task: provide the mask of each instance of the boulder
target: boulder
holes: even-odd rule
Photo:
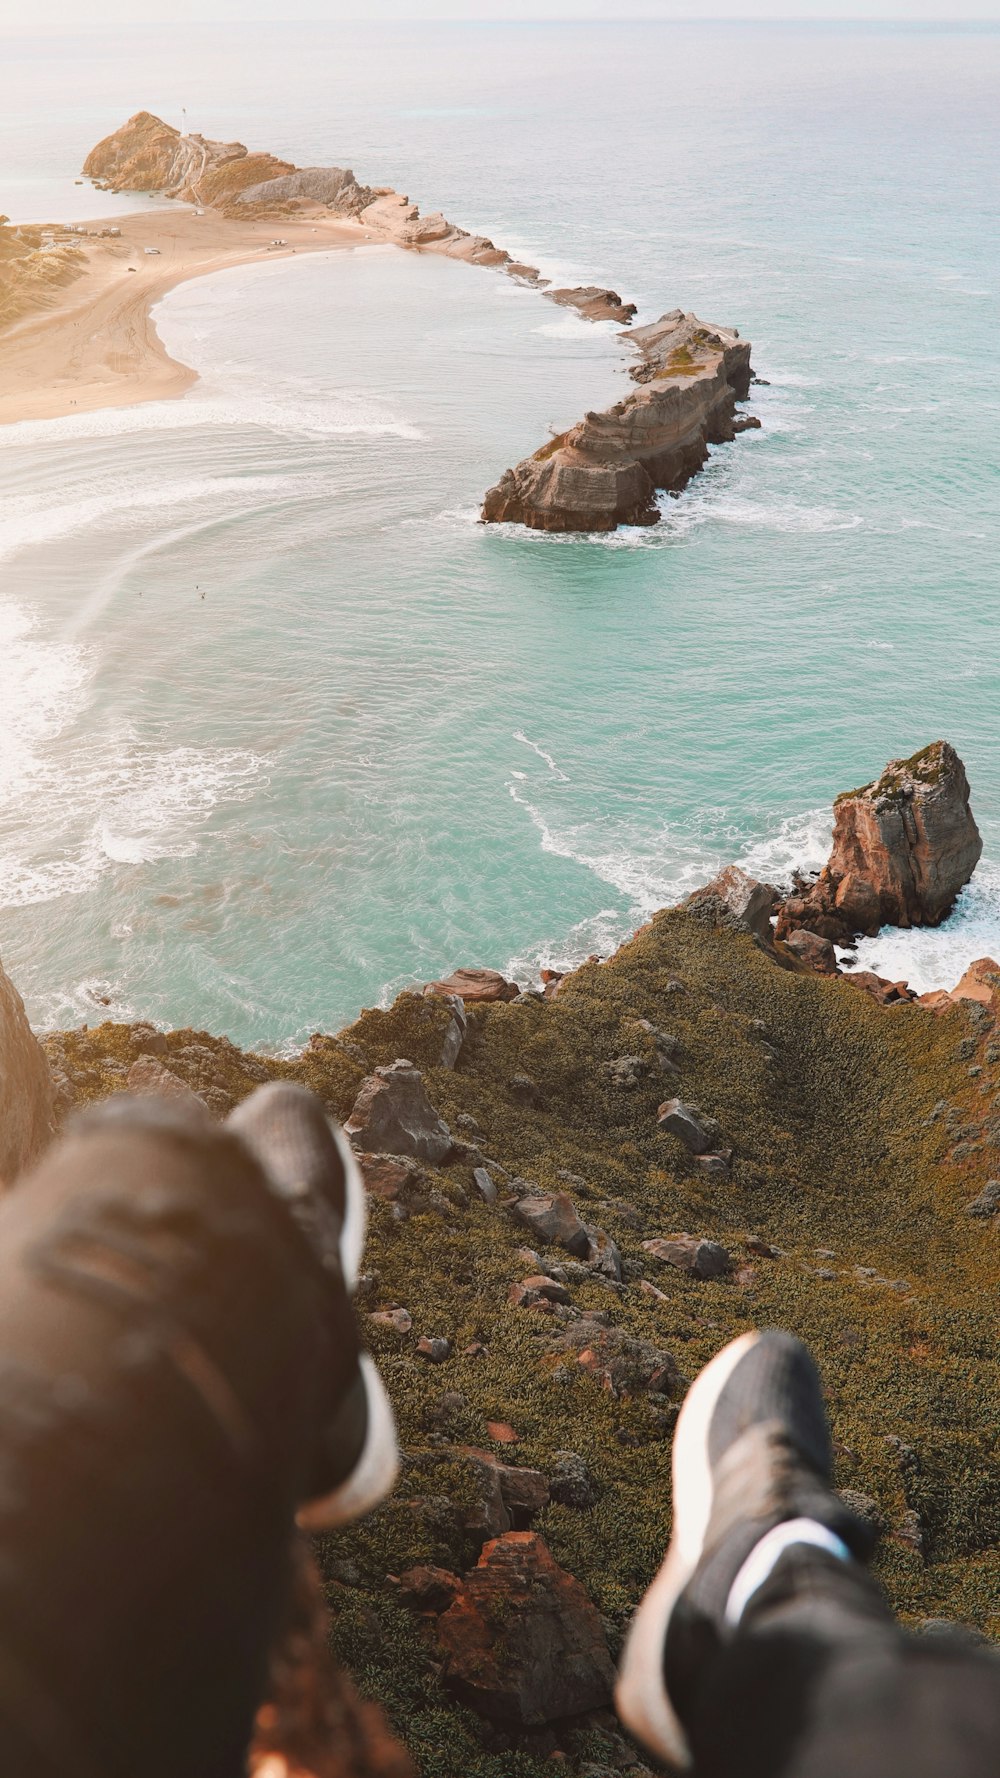
[[[20,995],[0,965],[0,1185],[11,1182],[20,1172],[32,1164],[52,1135],[54,1111],[52,1078],[46,1057],[30,1028]]]
[[[451,1340],[443,1336],[425,1336],[419,1337],[415,1348],[417,1355],[423,1358],[428,1362],[437,1365],[445,1362],[452,1356],[453,1346]]]
[[[469,1462],[490,1499],[495,1485],[507,1519],[498,1530],[525,1529],[530,1518],[544,1509],[550,1498],[549,1482],[543,1473],[532,1468],[505,1463],[491,1453],[476,1447],[455,1447],[453,1455]]]
[[[463,968],[455,970],[449,977],[428,984],[423,992],[450,997],[456,997],[463,1002],[476,1002],[511,1001],[519,994],[518,984],[509,981],[498,972],[490,969]]]
[[[707,460],[709,446],[735,437],[735,403],[747,397],[750,379],[750,346],[732,330],[708,327],[695,316],[675,310],[655,323],[621,336],[637,348],[641,361],[630,374],[642,387],[603,412],[588,412],[580,423],[548,441],[530,457],[506,472],[484,498],[481,516],[485,523],[507,522],[552,532],[607,532],[621,525],[651,525],[659,521],[656,490],[679,491]]]
[[[355,1146],[370,1152],[410,1156],[437,1166],[444,1161],[453,1147],[453,1139],[447,1126],[435,1111],[426,1093],[421,1073],[408,1060],[398,1059],[391,1064],[378,1068],[363,1083],[345,1128]]]
[[[498,1194],[496,1186],[489,1171],[484,1167],[476,1167],[473,1171],[473,1183],[477,1194],[483,1203],[491,1205],[496,1203]]]
[[[401,1307],[371,1312],[370,1321],[375,1325],[404,1337],[411,1332],[413,1323],[409,1311]]]
[[[419,1170],[412,1161],[390,1155],[371,1154],[361,1151],[357,1156],[366,1190],[372,1195],[388,1201],[395,1201],[404,1189],[419,1176]]]
[[[581,1511],[591,1510],[597,1501],[598,1491],[585,1460],[576,1452],[560,1451],[555,1453],[555,1464],[549,1482],[550,1499],[559,1504]]]
[[[623,1275],[622,1255],[616,1243],[604,1230],[587,1225],[588,1242],[587,1263],[593,1271],[616,1282],[620,1282]]]
[[[141,1096],[150,1095],[168,1098],[192,1111],[204,1115],[206,1110],[205,1102],[189,1085],[152,1055],[142,1055],[131,1065],[124,1084],[129,1093]]]
[[[771,917],[779,900],[778,891],[771,885],[757,881],[736,865],[731,865],[721,872],[706,885],[692,894],[683,905],[685,910],[720,925],[749,933],[763,948],[770,948],[772,943]]]
[[[714,1241],[684,1233],[657,1238],[642,1242],[642,1249],[661,1261],[700,1279],[710,1279],[724,1276],[731,1270],[731,1259],[726,1249]]]
[[[836,943],[849,944],[860,934],[873,935],[883,926],[936,926],[949,914],[961,889],[969,882],[982,851],[982,842],[971,810],[969,786],[963,764],[950,744],[939,740],[906,760],[891,761],[876,781],[835,799],[833,845],[830,858],[815,883],[799,880],[780,913],[776,930],[779,939],[805,928]]]
[[[462,1702],[505,1728],[528,1729],[611,1706],[615,1674],[600,1616],[579,1583],[556,1563],[541,1538],[530,1532],[509,1532],[488,1543],[458,1597],[437,1623],[446,1681]]]
[[[542,1303],[568,1305],[571,1300],[569,1292],[562,1283],[543,1274],[535,1274],[511,1285],[508,1294],[508,1299],[513,1306],[530,1308]]]
[[[400,1600],[405,1604],[416,1611],[438,1615],[448,1609],[463,1585],[460,1577],[446,1570],[430,1565],[417,1565],[399,1575]]]
[[[597,287],[579,287],[551,289],[547,291],[548,298],[561,306],[572,307],[584,318],[593,321],[610,321],[625,325],[629,324],[637,312],[635,303],[625,303],[616,291]]]
[[[512,1214],[541,1241],[561,1245],[578,1258],[587,1259],[590,1249],[590,1235],[567,1193],[533,1195],[521,1198],[513,1207]]]
[[[1000,1015],[1000,966],[990,957],[979,959],[971,963],[954,989],[947,991],[940,990],[919,996],[920,1003],[942,1012],[961,1001],[976,1002],[986,1007],[993,1014]]]
[[[830,940],[801,927],[790,933],[784,944],[799,960],[817,973],[833,975],[839,973],[835,948]]]
[[[676,1097],[660,1105],[657,1116],[657,1124],[660,1129],[678,1138],[693,1156],[708,1153],[712,1148],[714,1137],[696,1110]]]

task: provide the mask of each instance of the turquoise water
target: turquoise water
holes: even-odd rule
[[[0,432],[0,952],[40,1024],[137,1013],[284,1045],[456,964],[489,964],[521,973],[609,949],[642,918],[735,857],[772,876],[825,857],[831,796],[940,734],[965,758],[987,849],[974,886],[944,931],[872,940],[865,959],[925,986],[951,982],[970,957],[1000,950],[1000,781],[997,727],[997,307],[1000,267],[995,221],[1000,34],[862,28],[564,27],[187,34],[183,46],[153,33],[4,62],[0,74],[0,191],[32,189],[21,214],[68,214],[73,172],[92,141],[140,105],[307,160],[345,160],[564,276],[612,283],[650,315],[680,303],[753,339],[762,430],[723,448],[657,528],[600,540],[544,539],[476,524],[481,491],[556,426],[616,397],[626,361],[614,339],[490,273],[381,248],[242,269],[180,288],[161,305],[157,323],[171,350],[204,374],[181,401]]]

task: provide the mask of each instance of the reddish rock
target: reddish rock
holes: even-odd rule
[[[968,782],[962,762],[948,742],[935,742],[907,760],[891,762],[875,782],[835,799],[833,846],[828,862],[815,884],[799,883],[780,912],[776,932],[780,939],[803,927],[836,943],[848,944],[859,934],[875,935],[884,924],[906,927],[939,924],[951,910],[960,891],[970,879],[983,847],[970,807]]]
[[[950,998],[953,1002],[961,1000],[973,1000],[985,1005],[995,1012],[1000,1008],[1000,966],[992,958],[983,958],[973,962],[950,994]]]
[[[488,1421],[486,1424],[489,1437],[496,1442],[505,1445],[512,1445],[519,1442],[519,1436],[513,1427],[508,1423],[492,1421]]]
[[[516,1305],[531,1306],[541,1299],[553,1304],[570,1304],[570,1295],[564,1284],[539,1273],[511,1285],[509,1293],[509,1300]]]
[[[461,1590],[462,1584],[460,1577],[446,1570],[429,1565],[418,1565],[399,1575],[400,1597],[403,1603],[419,1611],[438,1615],[447,1610]]]
[[[817,973],[833,975],[839,973],[834,943],[815,932],[800,928],[792,932],[784,942],[789,950],[802,962]]]
[[[842,979],[864,990],[881,1005],[888,1006],[910,1001],[915,997],[905,982],[892,983],[870,971],[858,970],[844,973]]]
[[[416,1345],[416,1353],[430,1363],[437,1364],[444,1363],[451,1357],[453,1349],[451,1340],[442,1336],[421,1336]]]
[[[513,1216],[521,1222],[540,1240],[561,1245],[578,1258],[587,1259],[590,1249],[590,1235],[567,1193],[529,1195],[520,1199],[513,1207]]]
[[[655,1238],[642,1243],[643,1249],[661,1261],[700,1279],[724,1277],[731,1269],[731,1261],[726,1249],[716,1242],[684,1233],[662,1238]]]
[[[456,997],[465,1002],[477,1002],[512,1001],[520,991],[516,983],[510,982],[494,969],[464,968],[455,971],[448,977],[428,984],[424,991],[447,997]]]
[[[550,299],[561,306],[575,308],[583,318],[593,321],[611,321],[627,326],[638,311],[635,303],[625,303],[616,291],[592,286],[550,289],[547,293]]]
[[[446,1681],[464,1704],[505,1727],[530,1728],[611,1706],[615,1673],[599,1615],[579,1583],[556,1563],[542,1539],[530,1532],[510,1532],[487,1544],[466,1585],[437,1625]]]
[[[417,1175],[418,1169],[409,1161],[396,1157],[362,1152],[357,1155],[366,1189],[374,1196],[390,1201],[397,1199],[400,1193]]]
[[[369,1319],[377,1326],[382,1327],[401,1336],[407,1336],[412,1330],[412,1316],[405,1308],[397,1307],[373,1312]]]

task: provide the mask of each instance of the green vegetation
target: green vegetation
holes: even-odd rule
[[[673,910],[660,915],[608,963],[582,967],[553,999],[469,1008],[469,1033],[456,1072],[435,1068],[446,1007],[411,994],[286,1063],[246,1057],[199,1033],[171,1033],[166,1062],[193,1042],[213,1050],[234,1099],[264,1071],[307,1080],[343,1118],[367,1069],[403,1054],[423,1068],[430,1097],[456,1133],[510,1173],[571,1194],[585,1220],[610,1232],[626,1260],[623,1287],[569,1272],[574,1307],[606,1309],[615,1325],[670,1352],[688,1379],[732,1336],[752,1326],[783,1325],[810,1341],[823,1369],[838,1456],[837,1484],[874,1497],[885,1524],[875,1571],[904,1621],[950,1616],[1000,1638],[1000,1364],[996,1337],[1000,1222],[969,1218],[962,1208],[1000,1168],[1000,1040],[988,1009],[960,1006],[941,1019],[914,1005],[884,1009],[846,982],[780,971],[748,939]],[[394,1498],[360,1528],[319,1542],[339,1653],[366,1692],[381,1699],[427,1778],[542,1778],[544,1748],[512,1745],[448,1699],[436,1669],[433,1633],[401,1606],[393,1578],[416,1562],[467,1567],[478,1544],[462,1522],[474,1497],[470,1466],[453,1449],[470,1443],[551,1474],[559,1451],[579,1453],[597,1485],[590,1511],[550,1504],[534,1523],[557,1559],[580,1579],[606,1619],[612,1646],[659,1561],[669,1530],[669,1444],[677,1406],[657,1397],[613,1398],[562,1345],[560,1317],[508,1306],[508,1285],[525,1271],[514,1255],[526,1240],[503,1208],[478,1202],[467,1163],[425,1175],[407,1198],[408,1217],[386,1202],[373,1202],[366,1307],[406,1305],[415,1325],[407,1338],[375,1326],[371,1338],[395,1405],[407,1458]],[[655,1123],[657,1103],[675,1090],[719,1121],[735,1153],[730,1178],[706,1181]],[[642,1250],[642,1240],[682,1230],[723,1241],[737,1262],[732,1279],[704,1283],[660,1265]],[[133,1056],[127,1028],[106,1026],[58,1041],[87,1098],[122,1084],[107,1065]],[[655,1039],[640,1020],[678,1039],[679,1088],[658,1074]],[[643,1056],[650,1072],[632,1091],[614,1085],[601,1065],[624,1056]],[[414,1353],[419,1334],[448,1335],[456,1355],[437,1367]],[[530,1075],[540,1098],[535,1110],[513,1102],[512,1076]],[[520,1442],[491,1448],[486,1420],[510,1422]],[[779,1258],[752,1257],[743,1244],[752,1235],[775,1245]],[[600,1766],[599,1730],[572,1750]],[[639,1288],[646,1277],[664,1294],[662,1302]]]

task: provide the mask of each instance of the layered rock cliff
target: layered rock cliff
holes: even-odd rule
[[[657,490],[680,491],[705,462],[709,445],[726,442],[758,420],[737,416],[736,404],[748,396],[751,378],[750,345],[733,330],[710,327],[691,314],[676,310],[624,337],[641,352],[641,362],[629,372],[641,388],[603,413],[589,412],[579,424],[555,438],[505,474],[485,498],[481,514],[484,522],[510,522],[545,531],[612,531],[622,524],[651,525],[658,521]]]
[[[892,761],[876,781],[835,799],[833,845],[830,858],[816,882],[799,881],[780,913],[776,930],[780,938],[803,928],[844,946],[860,934],[873,935],[883,926],[936,926],[948,915],[981,856],[982,843],[970,805],[970,789],[963,764],[951,744],[939,740],[906,760]]]

